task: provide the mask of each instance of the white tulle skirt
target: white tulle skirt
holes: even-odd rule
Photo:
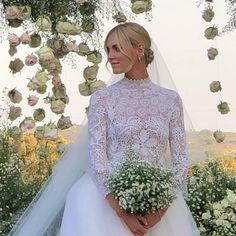
[[[98,191],[93,181],[88,173],[87,173],[78,180],[73,186],[69,192],[67,198],[60,232],[60,236],[133,236],[132,233],[125,224],[116,214],[109,204]],[[179,195],[169,208],[160,222],[153,227],[149,229],[148,233],[144,236],[198,236],[200,235],[195,223],[182,195]]]

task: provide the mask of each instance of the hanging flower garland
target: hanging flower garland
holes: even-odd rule
[[[103,19],[112,19],[118,23],[124,22],[129,18],[134,18],[135,14],[145,13],[149,21],[150,17],[149,12],[152,8],[152,0],[133,0],[129,3],[123,1],[91,0],[52,0],[48,1],[44,0],[39,1],[35,0],[3,0],[0,2],[1,34],[2,40],[7,37],[9,44],[9,54],[13,57],[17,52],[19,44],[28,46],[34,50],[23,59],[19,58],[14,58],[10,61],[9,66],[10,71],[14,74],[21,72],[24,68],[36,65],[39,69],[34,76],[30,78],[27,87],[30,91],[43,95],[48,92],[48,96],[44,99],[44,103],[50,105],[51,112],[61,116],[57,123],[57,127],[61,129],[69,128],[72,124],[69,116],[64,116],[66,106],[69,102],[69,98],[66,87],[61,78],[62,66],[61,59],[72,53],[86,58],[88,62],[93,64],[87,66],[83,72],[84,82],[78,85],[81,96],[89,96],[97,90],[106,87],[105,82],[97,79],[99,64],[102,60],[102,55],[99,51],[101,48],[100,42],[102,30],[102,23]],[[35,128],[37,122],[43,121],[46,116],[45,111],[41,106],[34,110],[31,117],[27,117],[21,122],[20,126],[24,129],[30,129]],[[21,108],[14,105],[22,100],[22,96],[20,92],[14,89],[7,94],[13,104],[10,109],[9,119],[13,121],[19,118],[22,114]],[[32,94],[27,98],[29,106],[34,107],[38,102],[40,98],[37,94]],[[19,27],[23,28],[24,32],[20,35],[11,31]],[[48,124],[49,127],[54,127],[54,124]],[[38,127],[44,129],[48,125]],[[48,89],[51,85],[51,95]]]
[[[215,13],[213,9],[214,0],[201,0],[197,2],[198,8],[204,1],[204,10],[202,14],[202,17],[205,21],[209,23],[210,22],[214,19]],[[210,26],[205,30],[204,35],[207,40],[214,40],[217,36],[221,36],[224,31],[225,33],[225,29],[230,27],[226,26],[219,33],[219,30],[216,25],[212,25],[214,26]],[[220,112],[220,114],[224,115],[230,112],[230,108],[228,103],[226,101],[222,102],[222,100],[217,106],[218,112]],[[222,90],[221,82],[219,81],[212,81],[209,86],[211,92],[214,93],[221,92]],[[207,56],[209,60],[210,61],[214,61],[216,57],[217,57],[219,53],[217,48],[213,47],[210,47],[207,51]],[[218,130],[213,133],[214,139],[219,143],[224,141],[225,137],[222,131]],[[233,5],[235,10],[236,8],[236,1],[228,1],[226,0],[227,3],[232,5],[233,8]],[[236,17],[235,19],[233,16],[236,13],[232,11],[231,12],[232,16],[231,19],[231,24],[233,18],[235,22]],[[233,9],[232,7],[231,10]]]

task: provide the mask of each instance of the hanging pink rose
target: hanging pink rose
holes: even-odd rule
[[[60,76],[57,74],[53,76],[52,80],[52,84],[56,87],[60,86],[62,84]]]
[[[16,6],[8,6],[5,11],[5,18],[9,20],[18,19],[20,19],[20,11],[18,7]]]
[[[28,105],[32,106],[36,105],[39,99],[37,96],[33,95],[32,95],[27,98],[28,102]]]
[[[27,56],[25,62],[26,65],[28,66],[32,66],[36,64],[38,60],[36,56],[32,54],[28,55]]]
[[[13,46],[18,46],[20,43],[20,38],[15,34],[9,34],[8,39],[10,45]]]
[[[29,32],[27,32],[23,33],[20,37],[20,40],[22,44],[29,44],[31,41],[31,36],[27,33]]]

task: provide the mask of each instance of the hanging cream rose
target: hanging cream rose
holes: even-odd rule
[[[36,64],[38,59],[37,58],[35,55],[31,54],[29,56],[28,54],[25,60],[25,64],[28,66],[32,66]]]
[[[100,63],[102,60],[102,56],[100,52],[96,51],[90,51],[87,55],[87,59],[88,61],[93,63],[96,64]]]
[[[123,12],[119,12],[113,16],[113,20],[114,18],[117,23],[122,23],[127,21],[127,19],[124,13]]]
[[[10,109],[8,117],[11,121],[14,121],[16,119],[20,116],[21,116],[22,109],[20,108],[22,107],[19,107],[11,106]]]
[[[42,121],[45,117],[45,113],[44,109],[40,108],[39,108],[35,110],[33,114],[33,118],[37,121]]]
[[[205,37],[210,40],[214,39],[217,35],[218,37],[218,28],[214,26],[212,27],[208,27],[205,31]]]
[[[38,139],[43,139],[44,137],[44,127],[43,126],[40,126],[36,127],[36,129],[34,133],[34,137]]]
[[[32,106],[36,105],[39,99],[38,97],[34,95],[30,95],[27,99],[28,101],[28,105]]]
[[[38,71],[35,76],[36,79],[39,86],[42,86],[46,84],[46,83],[49,79],[48,74],[46,72],[42,71]]]
[[[228,114],[226,113],[230,112],[230,110],[229,106],[227,102],[221,102],[221,103],[217,105],[218,111],[222,114]]]
[[[43,68],[47,69],[47,70],[50,74],[51,75],[53,76],[58,74],[61,73],[62,67],[62,66],[59,59],[57,58],[55,58],[52,60],[47,64],[45,64],[44,63]]]
[[[22,44],[29,44],[31,41],[31,36],[27,33],[29,32],[27,32],[23,33],[20,37],[20,40]]]
[[[34,91],[38,89],[40,86],[38,83],[37,79],[35,77],[31,79],[30,78],[29,84],[28,82],[27,86],[29,89],[30,90]]]
[[[41,40],[42,40],[40,35],[38,34],[34,34],[30,35],[31,40],[29,44],[30,47],[33,48],[39,47],[41,44]]]
[[[210,85],[210,91],[213,92],[217,92],[222,90],[220,81],[213,81]]]
[[[66,117],[62,115],[60,119],[58,120],[57,127],[62,130],[69,128],[73,126],[69,116]]]
[[[79,91],[82,96],[90,96],[92,94],[90,90],[90,88],[87,82],[82,82],[84,83],[79,84]]]
[[[67,41],[66,46],[69,52],[74,52],[78,53],[79,51],[79,46],[77,45],[75,39],[74,41],[68,42]]]
[[[52,23],[49,17],[47,16],[39,16],[36,22],[37,27],[38,26],[40,30],[45,31],[51,31],[52,25]]]
[[[5,18],[8,20],[21,19],[20,15],[20,11],[18,7],[16,6],[8,6],[7,8],[6,6],[5,14]]]
[[[66,88],[64,84],[62,84],[56,87],[53,87],[52,90],[55,97],[59,99],[62,97],[66,95]]]
[[[96,80],[98,81],[93,82],[88,86],[90,86],[90,90],[92,94],[93,93],[98,90],[102,89],[106,87],[106,83],[100,80]]]
[[[86,2],[88,2],[88,0],[75,0],[77,4],[82,5]]]
[[[72,35],[79,35],[81,32],[82,31],[79,25],[74,24],[69,22],[59,21],[58,22],[56,26],[56,29],[58,33]]]
[[[219,143],[223,142],[225,140],[225,136],[223,132],[219,130],[218,130],[214,132],[213,135],[216,141]]]
[[[15,47],[19,45],[20,43],[20,39],[17,35],[13,33],[14,34],[10,34],[8,35],[8,39],[10,46],[15,46]]]
[[[85,43],[80,43],[79,46],[79,50],[78,54],[81,56],[83,56],[87,55],[90,51],[90,50],[89,46]]]
[[[22,94],[18,91],[15,89],[13,89],[9,91],[8,94],[9,99],[10,97],[11,102],[16,103],[20,103],[22,99]]]
[[[92,65],[94,66],[88,66],[84,69],[83,74],[83,75],[86,80],[92,80],[96,79],[97,74],[98,72],[98,68],[100,68],[96,65]]]
[[[21,6],[23,7],[19,7],[20,14],[20,18],[23,20],[29,20],[31,16],[31,7],[29,6]]]
[[[57,87],[61,85],[62,83],[60,76],[57,74],[53,76],[52,81],[53,86]]]
[[[135,1],[131,7],[131,9],[133,13],[138,14],[149,11],[152,9],[152,2],[150,1]]]
[[[209,60],[214,60],[215,58],[218,54],[218,50],[215,48],[212,47],[208,49],[208,56]]]
[[[10,136],[14,139],[18,139],[18,140],[22,137],[23,133],[22,129],[16,126],[13,126],[10,130]]]
[[[10,48],[8,52],[10,56],[13,56],[16,52],[17,54],[17,47],[15,46],[10,45]]]
[[[43,134],[45,139],[50,140],[56,140],[58,137],[58,130],[57,126],[52,123],[50,123],[48,124],[43,126],[43,128],[44,134]]]
[[[51,101],[51,107],[50,107],[52,112],[56,114],[60,114],[64,113],[65,105],[66,104],[62,101],[58,99],[58,100]]]
[[[38,87],[36,90],[39,94],[43,94],[46,93],[47,89],[47,85],[45,84],[43,85]]]
[[[22,59],[16,58],[15,60],[10,62],[9,67],[10,68],[12,73],[14,74],[21,71],[21,70],[24,66],[24,63],[20,60]]]
[[[205,9],[202,15],[203,19],[207,22],[210,22],[213,18],[215,13],[214,12],[212,9],[212,7]]]
[[[38,55],[40,61],[44,62],[46,61],[50,61],[54,60],[55,56],[53,52],[53,49],[49,48],[51,47],[44,46],[42,47],[37,51],[36,52],[37,56]]]
[[[31,118],[33,117],[26,117],[20,124],[20,129],[21,127],[23,131],[35,128],[35,125],[36,121]]]

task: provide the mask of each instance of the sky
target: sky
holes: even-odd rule
[[[192,121],[195,130],[200,130],[204,129],[228,131],[236,132],[236,97],[235,93],[236,85],[235,71],[236,65],[236,61],[234,58],[236,54],[236,32],[232,32],[212,40],[207,40],[204,36],[204,30],[215,23],[220,28],[224,26],[229,18],[226,13],[226,5],[224,1],[215,3],[215,19],[210,23],[206,23],[201,16],[204,7],[198,8],[195,1],[183,0],[176,1],[168,0],[153,0],[155,5],[152,12],[153,19],[150,22],[142,16],[137,17],[134,21],[141,24],[146,28],[157,45],[168,67],[178,91],[182,98],[185,107]],[[67,92],[70,96],[70,102],[65,111],[65,115],[70,115],[73,123],[80,124],[83,120],[85,115],[84,109],[88,104],[89,97],[84,97],[79,95],[78,84],[84,81],[82,74],[83,68],[87,66],[86,59],[73,55],[74,58],[77,63],[77,67],[73,68],[71,60],[63,60],[62,82],[67,86]],[[22,104],[24,116],[31,115],[32,111],[26,105],[26,99],[29,94],[36,94],[26,89],[27,79],[31,77],[37,71],[37,67],[31,68],[27,67],[23,68],[22,72],[13,76],[9,71],[8,66],[11,58],[8,54],[8,42],[3,42],[0,46],[0,92],[5,87],[11,89],[15,87],[25,95]],[[231,112],[226,115],[221,115],[217,110],[217,106],[220,101],[227,101],[230,105]],[[105,67],[105,58],[99,69],[98,78],[107,82],[110,77],[109,73]],[[220,80],[223,88],[220,93],[211,93],[209,89],[209,84],[215,80]],[[209,61],[207,57],[207,49],[211,47],[217,47],[219,54],[215,61]],[[15,57],[25,58],[25,56],[31,52],[27,46],[19,46],[18,52]],[[103,37],[116,24],[110,21],[105,23]],[[58,116],[51,115],[48,119],[58,119]],[[37,108],[41,106],[46,106],[42,103],[39,103]]]

